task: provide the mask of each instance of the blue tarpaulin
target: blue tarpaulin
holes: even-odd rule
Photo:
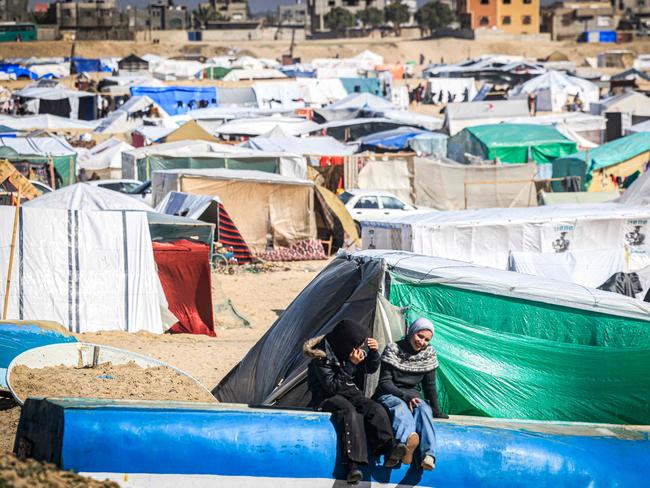
[[[12,74],[12,73],[16,75],[16,78],[25,77],[32,79],[37,79],[37,75],[29,70],[17,64],[10,64],[2,63],[0,66],[0,72]]]
[[[100,59],[95,59],[79,58],[75,57],[72,61],[75,67],[76,73],[89,72],[111,72],[110,68],[103,65]]]
[[[131,96],[147,96],[163,108],[168,114],[173,115],[183,114],[191,110],[198,109],[200,101],[207,102],[207,107],[218,107],[218,99],[216,87],[188,87],[184,86],[156,87],[149,87],[137,86],[131,88]]]
[[[340,78],[341,81],[348,94],[357,92],[358,93],[369,93],[378,96],[383,96],[383,93],[380,80],[377,78]]]
[[[360,139],[362,146],[366,146],[370,148],[378,148],[388,150],[401,150],[407,148],[410,140],[415,137],[429,132],[420,129],[409,127],[401,127],[396,129],[384,131],[368,135]]]

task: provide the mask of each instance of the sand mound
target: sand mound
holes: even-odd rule
[[[0,456],[0,487],[28,488],[62,488],[66,487],[93,488],[119,488],[118,484],[111,481],[97,481],[69,471],[61,471],[52,464],[42,463],[32,460],[21,461],[12,454]]]
[[[35,369],[24,366],[17,366],[11,373],[11,384],[18,396],[23,399],[30,397],[68,397],[140,400],[211,402],[217,402],[210,393],[202,389],[190,379],[165,366],[149,368],[143,368],[132,362],[124,365],[101,364],[93,368],[76,368],[64,366],[58,366]]]

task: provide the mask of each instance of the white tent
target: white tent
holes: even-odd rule
[[[398,107],[386,100],[377,96],[367,93],[351,93],[346,97],[338,101],[331,104],[325,108],[329,110],[344,110],[351,109],[377,111],[396,109]]]
[[[581,78],[573,77],[557,71],[550,71],[526,82],[518,86],[509,93],[509,99],[526,99],[530,93],[535,93],[537,96],[537,109],[540,111],[562,111],[566,104],[569,97],[579,96],[586,111],[590,110],[590,104],[599,102],[599,87],[595,84]]]
[[[255,93],[259,108],[270,108],[279,107],[287,109],[295,109],[305,107],[305,103],[302,97],[299,84],[295,81],[291,81],[281,82],[278,81],[274,82],[258,82],[253,85],[253,89]]]
[[[68,117],[72,119],[78,119],[80,114],[81,99],[95,98],[95,94],[88,92],[71,90],[58,86],[54,87],[27,87],[14,92],[14,96],[19,96],[27,99],[26,108],[31,113],[38,114],[42,112],[41,101],[45,101],[50,102],[67,100],[68,105],[62,104],[62,106],[57,108],[61,116]],[[67,114],[61,112],[65,106]],[[95,104],[89,107],[95,109]],[[67,112],[68,107],[70,112]]]
[[[323,106],[339,100],[346,97],[348,94],[343,85],[340,79],[336,78],[328,79],[300,78],[296,80],[300,90],[300,95],[308,106]]]
[[[473,100],[477,93],[476,86],[474,78],[428,78],[427,85],[428,92],[432,97],[433,103],[447,103],[452,101],[460,102]],[[467,93],[467,100],[463,99]]]
[[[281,153],[284,152],[296,154],[315,156],[346,156],[355,153],[355,147],[345,145],[330,136],[302,137],[284,136],[276,137],[271,133],[251,138],[241,146],[253,149],[269,152]]]
[[[287,78],[285,74],[276,69],[234,69],[223,77],[222,81],[233,81],[252,80],[275,79]]]
[[[628,205],[650,206],[650,172],[646,171],[635,180],[632,184],[620,197],[618,201],[623,204]]]
[[[496,100],[492,101],[484,101],[457,103],[451,103],[447,105],[445,112],[445,122],[450,136],[453,136],[465,128],[480,125],[496,124],[507,121],[512,118],[517,117],[526,117],[529,113],[526,100]]]
[[[47,75],[51,75],[57,78],[62,78],[70,75],[70,65],[69,61],[64,63],[58,63],[36,64],[30,65],[28,68],[31,72],[36,74],[39,79]]]
[[[100,121],[95,131],[99,133],[104,133],[113,134],[130,132],[142,124],[147,117],[144,112],[150,107],[154,108],[158,116],[154,119],[168,120],[169,116],[164,109],[147,96],[136,96],[131,98],[125,103]],[[176,124],[170,123],[171,128]]]
[[[119,179],[122,175],[122,152],[134,150],[134,147],[127,143],[113,138],[111,138],[79,155],[77,162],[77,168],[86,170],[89,174],[95,172],[109,178]]]
[[[135,211],[140,211],[151,212],[152,208],[137,199],[128,196],[121,193],[85,183],[77,183],[40,196],[24,204],[24,206],[31,208],[56,209],[71,209],[87,211],[100,210]]]
[[[155,78],[166,81],[183,80],[195,78],[204,69],[205,65],[197,61],[183,60],[165,60],[153,66],[152,72]]]
[[[650,98],[643,94],[634,91],[630,91],[607,98],[591,107],[591,113],[599,115],[608,112],[626,113],[636,117],[650,117]]]
[[[363,223],[362,238],[364,247],[407,250],[427,255],[456,259],[502,269],[506,268],[510,251],[536,252],[557,252],[628,248],[632,254],[647,254],[647,246],[650,241],[646,237],[650,231],[650,209],[646,207],[631,206],[614,203],[578,204],[555,205],[527,208],[495,208],[460,211],[436,212],[403,217],[386,222]]]
[[[26,207],[22,211],[18,232],[20,242],[15,251],[9,299],[8,318],[19,320],[51,320],[64,324],[70,331],[78,333],[110,330],[134,332],[139,331],[163,333],[163,325],[160,306],[160,285],[154,262],[152,246],[145,212],[106,212],[35,208]],[[14,208],[0,206],[0,276],[6,276],[14,221]],[[0,290],[0,299],[4,300],[5,287]]]
[[[286,135],[297,135],[313,131],[318,129],[318,124],[300,117],[285,117],[273,115],[268,117],[241,119],[232,120],[223,124],[216,129],[215,133],[221,135],[233,135],[258,136],[269,132],[279,126]]]
[[[67,118],[49,114],[37,114],[39,115],[16,116],[4,115],[0,115],[0,125],[4,125],[14,129],[23,131],[40,130],[57,130],[66,131],[71,130],[92,132],[97,126],[99,121],[85,121]]]

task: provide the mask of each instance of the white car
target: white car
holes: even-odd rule
[[[388,192],[376,190],[347,190],[339,195],[340,200],[342,201],[355,221],[359,222],[368,221],[385,221],[396,217],[417,213],[430,212],[432,209],[424,207],[416,207],[405,202],[393,194]]]

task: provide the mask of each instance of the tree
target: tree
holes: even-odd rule
[[[445,27],[452,23],[455,19],[454,13],[447,4],[436,1],[430,1],[422,6],[416,13],[415,19],[422,31],[432,32],[443,27]]]
[[[197,9],[193,11],[195,26],[195,28],[206,29],[208,22],[226,20],[226,18],[214,9],[211,5],[207,4],[200,4]]]
[[[401,35],[401,25],[408,22],[410,18],[410,14],[408,6],[404,4],[399,0],[391,3],[385,7],[385,20],[393,23],[393,28],[397,36]]]
[[[354,25],[355,19],[352,13],[343,7],[335,7],[326,14],[324,19],[326,27],[332,31],[341,32],[346,30]]]
[[[356,17],[358,21],[360,21],[364,29],[368,26],[374,29],[379,27],[384,24],[384,12],[376,7],[369,7],[356,13]]]

